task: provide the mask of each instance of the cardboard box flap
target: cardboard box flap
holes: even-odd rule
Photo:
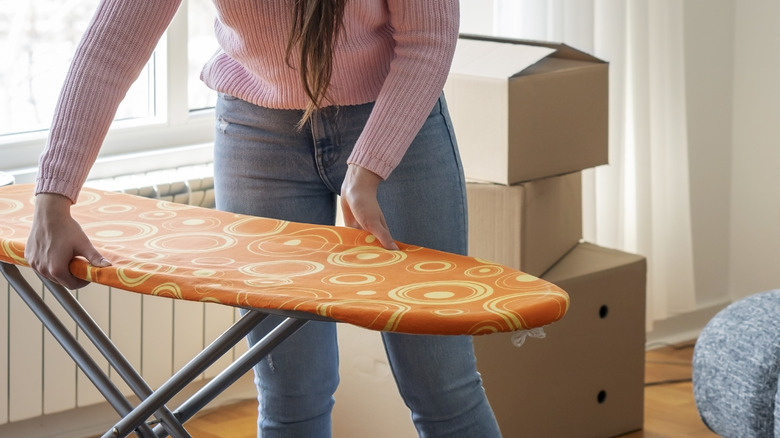
[[[543,47],[554,50],[548,57],[568,59],[599,63],[605,63],[607,62],[594,56],[563,43],[518,39],[495,37],[479,35],[461,34],[459,38],[469,40],[488,42],[505,43],[517,45],[521,45],[539,47]]]
[[[464,75],[504,80],[524,70],[555,52],[552,48],[487,41],[477,41],[465,39],[459,39],[451,67],[450,74]]]
[[[627,253],[614,249],[603,247],[587,242],[582,242],[544,274],[543,278],[553,283],[563,282],[575,278],[586,278],[594,273],[603,273],[618,269],[624,269],[625,265],[638,263],[643,269],[646,265],[645,257],[637,254]]]
[[[583,61],[559,58],[548,58],[543,62],[537,63],[520,72],[513,76],[513,78],[536,75],[551,74],[558,74],[572,71],[576,72],[581,71],[586,68],[597,68],[601,65]]]

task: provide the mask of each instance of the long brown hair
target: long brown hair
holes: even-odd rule
[[[347,0],[293,0],[294,4],[293,11],[292,27],[286,50],[286,59],[289,66],[294,49],[298,46],[300,78],[305,91],[310,99],[299,125],[300,128],[322,104],[327,98],[327,93],[332,74],[332,62],[335,45],[343,24],[344,7]]]

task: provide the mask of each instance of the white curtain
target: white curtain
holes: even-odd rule
[[[649,331],[654,322],[695,309],[695,293],[690,212],[684,62],[683,2],[676,0],[493,0],[493,34],[508,37],[562,42],[608,61],[610,65],[609,165],[584,171],[584,236],[586,240],[604,246],[644,255],[648,258],[647,321]]]

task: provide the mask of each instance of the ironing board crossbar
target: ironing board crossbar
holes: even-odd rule
[[[258,324],[268,316],[258,311],[248,312],[165,382],[155,391],[147,397],[109,431],[104,435],[109,437],[124,436],[130,432],[132,428],[128,429],[128,424],[136,425],[150,416],[157,406],[162,406],[196,378],[240,341]],[[176,414],[177,422],[184,423],[188,419]],[[162,432],[158,426],[158,436],[166,436]],[[227,386],[221,388],[221,392],[225,390]]]
[[[132,411],[132,405],[94,360],[79,343],[60,320],[38,294],[23,277],[15,265],[0,262],[0,270],[11,286],[78,366],[118,414],[126,415]],[[157,437],[148,425],[142,424],[137,426],[136,432],[143,438]]]
[[[301,319],[290,317],[282,321],[278,325],[240,357],[202,388],[177,410],[177,416],[183,423],[252,368],[254,364],[271,352],[274,348],[294,333],[308,321]],[[119,436],[125,436],[153,412],[156,406],[166,402],[183,387],[182,382],[190,377],[190,365],[198,359],[198,356],[167,381],[155,392],[135,407],[132,412],[126,415],[110,430],[105,433],[102,438],[111,438]],[[254,311],[246,314],[239,323],[253,313],[261,313]],[[219,339],[211,344],[206,350],[211,348],[218,343]]]
[[[273,330],[235,361],[216,376],[176,409],[176,414],[184,423],[188,420],[226,388],[236,382],[239,378],[250,370],[259,361],[267,355],[278,345],[302,327],[309,320],[289,317],[276,326]],[[158,428],[155,428],[155,432],[159,433]]]

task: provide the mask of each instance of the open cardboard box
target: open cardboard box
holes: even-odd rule
[[[449,77],[444,89],[458,142],[467,178],[509,185],[589,168],[608,163],[608,63],[564,44],[461,35],[459,40]]]

